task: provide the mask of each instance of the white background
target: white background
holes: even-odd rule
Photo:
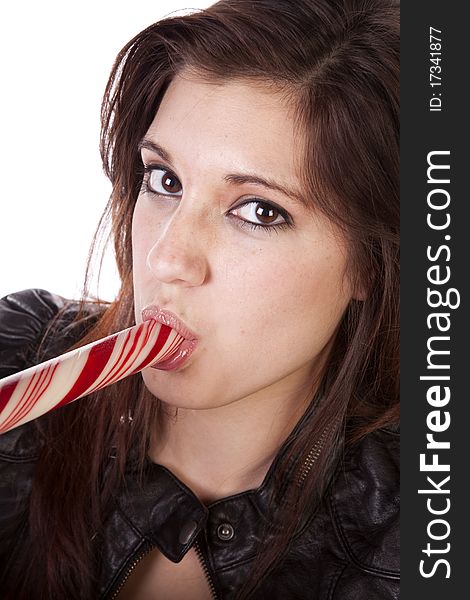
[[[88,250],[96,227],[110,192],[110,186],[102,171],[99,153],[99,115],[101,99],[110,69],[119,50],[137,33],[160,18],[174,11],[208,7],[214,0],[88,0],[80,2],[65,2],[57,0],[27,0],[22,2],[2,2],[0,10],[0,187],[0,297],[25,288],[40,287],[70,298],[77,298],[81,293]],[[112,257],[110,252],[103,268],[99,290],[95,283],[91,291],[110,301],[114,298],[118,285]]]

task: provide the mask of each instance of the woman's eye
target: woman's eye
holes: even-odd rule
[[[148,191],[162,195],[181,195],[182,190],[182,186],[179,180],[174,173],[162,167],[150,167],[145,169],[147,173],[146,182],[146,187]]]
[[[271,204],[258,200],[252,200],[237,208],[230,212],[236,216],[249,223],[263,227],[271,227],[289,223],[287,216],[284,216],[282,211]]]

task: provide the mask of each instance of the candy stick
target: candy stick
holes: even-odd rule
[[[0,379],[0,434],[34,419],[55,408],[62,406],[138,372],[148,366],[153,366],[170,358],[181,345],[185,338],[168,326],[151,319],[129,328],[2,379]]]

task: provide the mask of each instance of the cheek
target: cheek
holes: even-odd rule
[[[258,316],[260,323],[271,322],[274,318],[305,311],[311,312],[311,308],[317,303],[325,302],[331,293],[336,296],[337,288],[333,271],[327,268],[321,261],[309,260],[299,260],[294,256],[281,252],[268,254],[261,251],[256,255],[252,255],[250,260],[246,260],[243,268],[238,267],[238,276],[231,281],[237,291],[236,295],[246,307],[247,304],[259,307]]]
[[[343,279],[344,261],[340,259],[327,260],[322,257],[320,260],[305,260],[261,261],[253,272],[248,271],[238,278],[237,288],[232,288],[231,298],[238,298],[238,315],[234,322],[238,324],[239,336],[255,347],[261,340],[268,340],[274,347],[278,342],[282,347],[297,345],[302,348],[323,347],[333,334],[351,298],[349,290]]]
[[[142,277],[145,271],[147,258],[152,246],[152,242],[155,238],[155,228],[151,227],[147,212],[142,205],[141,201],[138,199],[134,210],[132,222],[132,243],[133,261],[134,279]]]
[[[141,212],[139,208],[139,203],[138,200],[134,209],[132,220],[132,249],[133,255],[134,273],[137,266],[137,259],[141,253],[141,241],[143,220],[141,217]]]
[[[134,300],[136,317],[136,321],[140,322],[140,311],[145,300],[145,287],[149,284],[148,280],[150,271],[147,267],[147,259],[151,246],[152,234],[148,219],[138,199],[133,213],[132,226],[132,258],[133,278]]]
[[[135,206],[133,214],[132,223],[132,243],[134,255],[139,255],[142,251],[142,242],[145,237],[146,233],[146,220],[139,199],[138,199]]]

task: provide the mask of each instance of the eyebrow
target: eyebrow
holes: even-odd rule
[[[288,188],[270,179],[255,175],[247,174],[235,173],[224,176],[224,181],[230,184],[240,185],[245,184],[251,184],[263,187],[272,190],[280,192],[296,201],[305,208],[312,210],[312,203],[308,201],[306,197],[297,191]],[[161,146],[144,137],[138,144],[138,150],[146,149],[158,154],[162,159],[171,165],[173,162],[170,154]]]
[[[159,145],[149,140],[150,139],[143,138],[138,145],[138,150],[146,149],[158,154],[166,161],[171,164],[172,162],[170,154]]]

